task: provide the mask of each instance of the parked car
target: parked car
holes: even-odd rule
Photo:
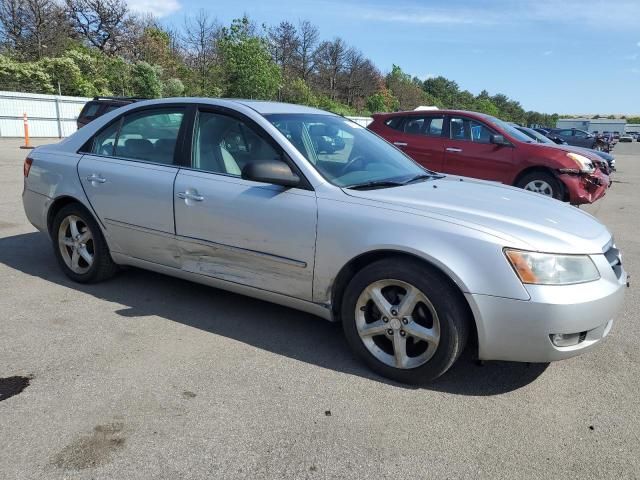
[[[625,134],[621,136],[620,135],[619,142],[633,142],[634,138],[632,135],[628,134]]]
[[[95,97],[85,104],[76,121],[78,129],[84,126],[95,119],[120,107],[141,100],[140,98],[128,97]]]
[[[595,150],[579,147],[572,146],[558,145],[558,147],[570,151],[582,154],[593,160],[594,164],[599,163],[603,172],[608,175],[615,170],[615,157],[609,153],[599,150]],[[542,144],[557,145],[553,141],[546,136],[531,128],[519,126],[514,127],[532,139],[532,140]]]
[[[551,140],[556,144],[563,145],[568,145],[568,143],[564,140],[556,135],[555,135],[548,129],[538,128],[534,128],[534,130],[550,139]]]
[[[113,276],[121,265],[136,266],[289,306],[332,320],[340,320],[350,347],[376,372],[401,382],[420,383],[438,377],[452,366],[471,337],[478,341],[478,358],[533,362],[560,360],[588,351],[608,334],[623,299],[627,277],[610,231],[591,215],[552,199],[499,184],[434,173],[424,168],[368,130],[339,116],[304,106],[245,100],[201,99],[162,99],[132,104],[103,115],[58,144],[36,147],[25,161],[23,203],[29,221],[50,237],[58,263],[68,277],[80,283],[101,281]],[[319,125],[336,130],[347,146],[338,154],[319,153],[309,138],[310,128]]]
[[[604,195],[610,183],[608,176],[596,168],[591,160],[583,155],[531,142],[528,137],[505,122],[484,114],[463,111],[440,110],[429,112],[413,111],[374,115],[373,122],[367,127],[395,145],[419,163],[432,170],[505,183],[575,204],[593,203]]]
[[[595,135],[583,130],[572,128],[570,129],[550,129],[550,133],[551,133],[566,141],[570,145],[599,150],[606,149],[608,146]]]

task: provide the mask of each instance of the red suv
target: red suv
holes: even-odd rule
[[[440,110],[436,111],[413,111],[374,115],[374,119],[368,128],[399,148],[416,161],[430,170],[500,182],[543,194],[574,204],[593,203],[604,195],[610,184],[607,168],[597,155],[551,145],[536,143],[530,138],[507,123],[493,117],[475,112]]]

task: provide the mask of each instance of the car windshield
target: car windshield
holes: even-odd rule
[[[518,129],[519,130],[526,135],[534,139],[540,143],[547,144],[555,144],[554,142],[545,136],[538,132],[532,129],[525,129],[523,128],[522,130]]]
[[[436,174],[425,169],[387,142],[365,128],[347,119],[335,115],[313,114],[274,114],[265,116],[319,172],[326,180],[339,187],[366,187],[377,188],[400,185],[419,179],[427,179]]]
[[[501,129],[511,136],[517,140],[527,143],[532,143],[532,139],[528,136],[523,133],[513,126],[501,120],[491,116],[487,115],[483,115],[486,121],[499,129]]]

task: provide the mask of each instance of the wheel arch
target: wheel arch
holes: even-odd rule
[[[568,201],[569,197],[568,190],[564,182],[560,179],[556,170],[550,167],[542,165],[534,165],[536,166],[531,166],[524,169],[517,174],[513,182],[513,186],[518,186],[518,184],[525,176],[535,172],[541,172],[549,174],[556,178],[563,188],[563,200]]]
[[[366,266],[378,260],[393,258],[398,258],[418,262],[425,267],[434,271],[452,286],[466,310],[471,323],[470,338],[476,350],[478,337],[477,328],[477,321],[471,307],[464,294],[464,290],[460,283],[452,278],[451,274],[432,261],[413,253],[399,250],[389,249],[379,249],[362,253],[352,259],[343,266],[334,280],[331,291],[331,298],[332,318],[337,321],[340,321],[340,311],[344,293],[347,286],[356,273]]]
[[[55,199],[47,209],[47,213],[46,224],[48,233],[51,234],[51,229],[53,225],[53,221],[57,213],[66,206],[73,203],[77,203],[87,210],[88,212],[98,224],[102,228],[101,222],[90,207],[89,207],[81,200],[75,197],[68,195],[61,195]]]

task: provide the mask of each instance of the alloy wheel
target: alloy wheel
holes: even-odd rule
[[[436,311],[429,299],[416,287],[400,280],[387,279],[374,282],[362,291],[357,301],[355,314],[357,331],[364,345],[375,358],[387,365],[401,369],[409,369],[418,367],[429,361],[436,352],[440,339],[440,322]]]
[[[75,215],[68,215],[61,223],[58,232],[58,245],[62,258],[69,269],[77,274],[84,274],[88,272],[94,262],[95,246],[93,236],[87,224],[79,217]]]
[[[546,181],[542,180],[534,180],[524,185],[524,190],[532,191],[533,192],[548,196],[553,196],[553,190],[551,186]]]

